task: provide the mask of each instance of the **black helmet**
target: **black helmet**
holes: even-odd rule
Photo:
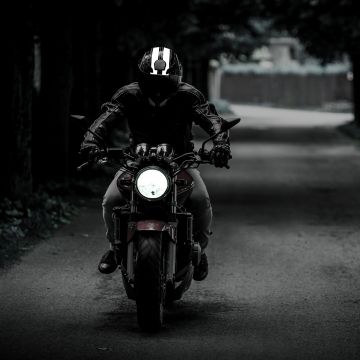
[[[175,92],[181,79],[182,73],[182,67],[177,55],[174,51],[166,47],[153,47],[143,55],[138,64],[139,74],[139,85],[143,93],[154,101],[155,104],[159,104],[163,102],[174,92]]]

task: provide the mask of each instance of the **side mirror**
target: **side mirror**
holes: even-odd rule
[[[222,131],[220,132],[224,132],[227,131],[239,123],[241,120],[240,118],[236,118],[230,121],[224,120],[223,124],[222,125]]]

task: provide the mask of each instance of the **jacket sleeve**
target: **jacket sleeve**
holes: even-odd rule
[[[95,135],[88,131],[85,133],[83,141],[81,144],[80,151],[85,150],[90,147],[96,147],[101,148],[109,144],[111,134],[113,130],[124,118],[123,112],[121,110],[121,105],[113,98],[110,102],[104,103],[100,109],[104,112],[91,124],[90,129]]]
[[[224,120],[219,116],[214,105],[208,102],[200,91],[194,88],[190,91],[195,95],[195,99],[193,105],[194,119],[194,123],[199,126],[203,129],[211,136],[221,130],[221,127]],[[213,139],[214,144],[218,144],[229,143],[229,130],[220,134]]]

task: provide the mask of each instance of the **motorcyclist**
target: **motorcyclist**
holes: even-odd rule
[[[102,108],[103,112],[90,127],[95,136],[91,132],[87,132],[81,145],[81,152],[93,157],[97,154],[101,146],[100,137],[109,142],[114,129],[121,127],[126,123],[130,133],[129,138],[130,148],[140,143],[147,143],[155,146],[162,143],[172,144],[177,155],[193,150],[192,135],[191,131],[193,123],[203,128],[211,136],[220,130],[223,120],[217,113],[214,106],[208,103],[201,92],[190,84],[181,81],[182,75],[182,66],[174,50],[161,46],[152,48],[143,55],[138,64],[138,81],[122,87],[115,93],[110,102],[103,104]],[[188,169],[194,180],[194,188],[188,200],[187,208],[194,216],[194,240],[199,242],[202,250],[200,263],[194,270],[193,279],[199,281],[205,279],[208,273],[208,263],[205,250],[209,240],[212,217],[212,208],[206,187],[197,169]],[[114,206],[119,206],[124,202],[124,198],[118,189],[116,182],[121,173],[118,172],[109,186],[104,196],[102,204],[107,237],[110,243],[110,249],[103,255],[98,266],[99,271],[103,273],[111,273],[117,269],[114,253],[114,227],[112,219],[112,210]],[[215,167],[223,167],[227,165],[230,157],[229,134],[225,131],[213,139],[212,157]]]

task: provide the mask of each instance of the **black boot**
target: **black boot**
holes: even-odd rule
[[[115,252],[112,250],[108,250],[102,257],[100,261],[98,266],[98,270],[102,273],[107,274],[109,274],[113,272],[117,269],[117,263],[115,257]]]
[[[201,281],[205,279],[207,277],[208,273],[208,264],[207,257],[205,253],[202,253],[201,255],[201,259],[198,265],[194,267],[193,279],[197,281]]]

